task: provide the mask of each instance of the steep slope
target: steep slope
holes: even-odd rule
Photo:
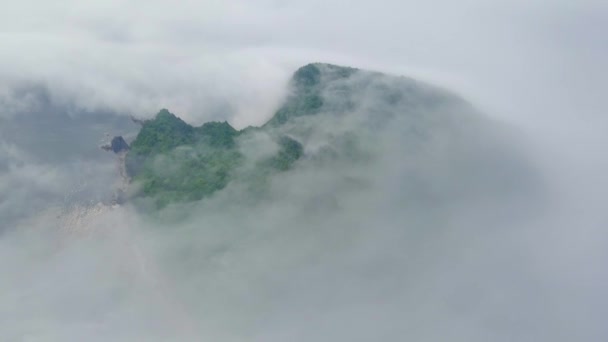
[[[233,177],[236,169],[242,165],[244,157],[235,144],[237,137],[243,133],[236,130],[226,122],[208,122],[199,127],[193,127],[163,108],[155,118],[144,123],[126,158],[126,168],[136,187],[135,197],[145,197],[154,198],[154,206],[160,208],[172,202],[198,200],[224,188]],[[285,171],[302,155],[302,146],[296,141],[286,136],[279,136],[275,138],[278,148],[277,153],[258,163],[256,172],[265,175],[272,170]]]
[[[264,125],[237,131],[226,122],[210,122],[198,127],[193,127],[163,108],[154,119],[144,123],[127,156],[127,169],[133,180],[133,196],[140,199],[148,198],[157,209],[173,202],[198,200],[211,195],[233,183],[243,185],[258,195],[262,193],[275,173],[288,170],[299,164],[302,170],[309,168],[320,169],[332,167],[332,171],[347,174],[351,168],[361,168],[390,155],[398,163],[407,162],[408,179],[423,179],[430,159],[437,153],[447,153],[454,161],[449,170],[432,170],[447,178],[456,175],[484,180],[482,185],[478,181],[476,186],[504,186],[507,192],[511,184],[508,177],[497,179],[495,170],[505,169],[515,173],[524,172],[521,159],[505,146],[502,128],[479,115],[470,104],[450,92],[412,79],[328,64],[315,63],[304,66],[295,72],[289,84],[290,92],[284,103]],[[436,184],[407,184],[407,191],[422,191],[421,197],[434,197]],[[484,158],[489,153],[498,153],[500,159]],[[471,189],[463,187],[460,191],[463,195],[472,194]],[[397,141],[408,143],[404,146],[394,146]],[[353,177],[345,177],[352,186]],[[484,159],[477,158],[482,152]],[[386,151],[397,151],[393,155]]]

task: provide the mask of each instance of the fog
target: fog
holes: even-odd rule
[[[340,1],[284,1],[130,2],[23,1],[5,6],[0,16],[0,267],[0,341],[338,341],[401,340],[428,341],[604,341],[607,337],[606,249],[608,217],[603,204],[608,193],[606,149],[606,43],[608,6],[600,1],[464,1],[381,1],[366,3]],[[287,81],[297,67],[316,60],[415,77],[459,94],[476,108],[449,105],[431,112],[414,110],[373,127],[385,79],[356,98],[362,107],[344,117],[328,115],[303,118],[281,130],[305,144],[305,156],[293,170],[274,176],[263,199],[252,197],[238,180],[206,200],[169,207],[150,216],[129,205],[108,206],[118,179],[115,157],[99,148],[111,134],[133,139],[139,128],[128,117],[148,118],[165,106],[192,124],[225,119],[238,128],[265,123],[288,93]],[[277,149],[266,135],[242,137],[240,148],[255,162]],[[367,158],[348,160],[352,131],[361,139],[356,151]],[[325,92],[331,102],[343,100],[330,89]]]

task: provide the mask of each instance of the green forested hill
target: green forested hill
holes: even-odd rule
[[[199,127],[193,127],[163,108],[155,118],[144,123],[137,137],[131,145],[131,149],[126,158],[126,169],[138,189],[135,197],[152,197],[157,207],[162,207],[171,202],[198,200],[225,187],[234,175],[234,170],[242,164],[244,157],[237,147],[235,141],[237,137],[246,132],[236,130],[226,122],[208,122]],[[265,175],[273,171],[286,171],[302,155],[303,149],[300,143],[286,136],[280,136],[275,139],[279,148],[276,154],[257,164],[258,174]]]
[[[314,147],[306,153],[313,162],[346,159],[352,162],[363,158],[381,130],[396,118],[408,117],[409,122],[404,126],[413,137],[424,138],[425,131],[439,120],[449,125],[457,115],[453,112],[471,112],[469,105],[453,94],[411,79],[327,64],[314,63],[299,68],[291,78],[289,95],[268,122],[260,127],[251,127],[238,131],[226,122],[208,122],[199,127],[193,127],[165,109],[161,110],[154,119],[145,121],[126,158],[126,168],[132,179],[132,196],[153,203],[155,207],[162,207],[171,202],[199,200],[220,190],[236,179],[258,190],[272,174],[289,170],[303,156],[307,145]],[[458,119],[466,118],[465,114]]]

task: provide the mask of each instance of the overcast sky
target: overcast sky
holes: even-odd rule
[[[308,62],[323,61],[421,77],[455,89],[493,115],[543,124],[557,121],[594,121],[607,109],[603,99],[608,73],[605,60],[607,54],[608,4],[600,0],[567,1],[563,0],[463,1],[430,0],[335,1],[182,1],[175,3],[164,1],[35,1],[25,0],[4,5],[0,18],[0,52],[1,99],[8,101],[11,86],[25,82],[41,82],[49,88],[55,101],[73,103],[89,109],[101,108],[150,116],[163,106],[195,121],[225,116],[237,126],[262,123],[276,106],[287,78],[294,69]]]

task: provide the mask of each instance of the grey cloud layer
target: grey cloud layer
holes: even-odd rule
[[[605,1],[330,1],[238,1],[138,2],[20,1],[3,7],[0,22],[0,222],[25,229],[0,236],[0,339],[85,340],[199,340],[203,338],[222,341],[399,340],[437,341],[448,338],[465,341],[602,341],[606,339],[606,228],[605,199],[608,194],[604,95],[608,73],[604,40],[608,11]],[[127,207],[104,211],[91,218],[74,218],[85,229],[76,236],[55,231],[65,223],[61,212],[46,209],[65,205],[65,194],[78,190],[69,205],[105,197],[113,177],[114,161],[96,148],[102,135],[133,133],[116,114],[151,115],[165,106],[194,124],[211,119],[227,120],[240,127],[265,121],[282,98],[288,75],[299,65],[314,61],[326,61],[421,77],[457,91],[489,114],[510,123],[523,134],[507,141],[524,149],[538,169],[538,186],[546,192],[540,207],[536,198],[503,198],[505,183],[475,198],[459,198],[478,179],[467,171],[477,157],[488,164],[506,160],[486,143],[492,136],[471,143],[463,133],[461,149],[440,133],[408,164],[403,152],[414,145],[397,129],[368,147],[386,157],[367,167],[306,168],[275,179],[271,198],[253,205],[245,200],[237,185],[209,201],[165,212],[166,219],[188,215],[178,224],[151,223]],[[400,176],[417,174],[419,183],[446,196],[442,206],[422,201],[414,186]],[[321,130],[306,146],[312,150],[340,142]],[[263,136],[252,138],[245,146],[269,144]],[[319,195],[335,195],[334,201]]]
[[[132,339],[163,340],[278,341],[399,339],[403,337],[430,342],[448,335],[463,340],[505,340],[565,336],[582,333],[574,330],[542,331],[558,318],[539,313],[554,300],[535,297],[545,274],[534,274],[527,265],[519,266],[517,260],[528,260],[533,248],[520,248],[514,262],[510,255],[526,229],[514,225],[509,216],[528,222],[528,214],[521,214],[518,201],[533,204],[533,189],[513,189],[508,180],[520,185],[525,175],[499,172],[506,166],[517,168],[505,158],[493,158],[492,153],[509,151],[512,147],[490,148],[496,140],[496,125],[464,110],[462,102],[449,102],[432,112],[415,110],[434,93],[416,90],[399,105],[385,107],[386,87],[411,87],[411,81],[389,82],[379,75],[370,80],[365,76],[348,84],[340,83],[326,90],[328,108],[340,108],[344,100],[333,95],[345,86],[366,90],[353,94],[358,109],[343,117],[330,111],[300,119],[279,129],[303,141],[308,154],[294,170],[274,177],[265,196],[252,196],[237,182],[207,201],[170,207],[153,220],[138,215],[128,206],[105,211],[92,220],[83,220],[77,235],[48,231],[51,224],[62,225],[43,214],[38,226],[5,236],[1,268],[12,281],[1,286],[7,309],[1,328],[7,338],[24,336],[52,341],[67,339],[128,340]],[[243,141],[243,149],[269,142],[259,137]],[[532,321],[539,325],[522,331],[510,328]],[[360,144],[347,143],[353,134]],[[327,151],[336,153],[336,158],[326,158]],[[517,196],[512,199],[507,190],[513,190]],[[517,305],[527,305],[523,314]],[[497,223],[493,219],[507,214]]]
[[[601,34],[606,30],[605,18],[608,10],[602,1],[515,1],[503,2],[469,1],[457,4],[451,1],[414,2],[410,1],[353,2],[345,1],[278,2],[274,1],[184,2],[176,5],[168,2],[90,2],[86,5],[71,1],[48,3],[25,1],[10,6],[2,15],[2,74],[6,88],[12,79],[42,82],[49,87],[54,99],[87,108],[102,108],[151,116],[159,107],[168,107],[199,122],[212,117],[218,106],[238,127],[263,122],[280,97],[283,81],[295,66],[314,61],[328,61],[409,74],[413,73],[457,88],[496,114],[526,121],[546,110],[567,120],[561,113],[575,111],[589,119],[597,119],[598,106],[604,107],[599,89],[605,88],[606,72],[602,56],[606,54]]]

